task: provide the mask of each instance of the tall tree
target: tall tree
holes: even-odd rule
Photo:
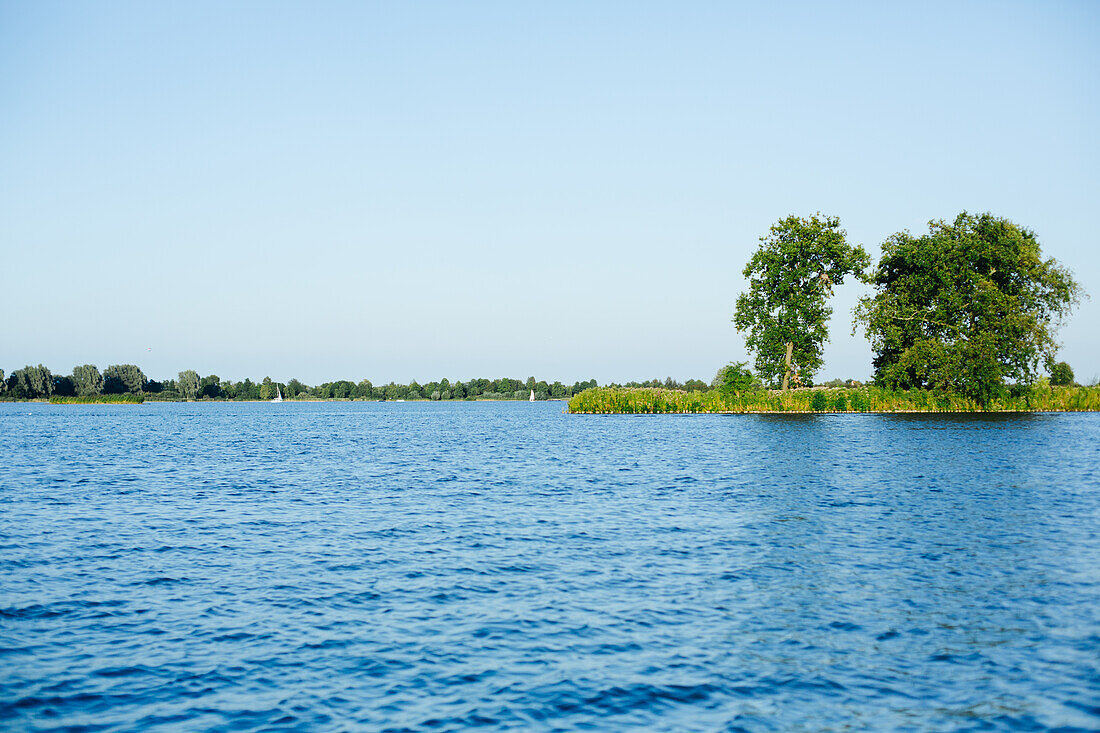
[[[927,234],[915,237],[906,232],[895,234],[882,245],[883,256],[871,279],[877,294],[862,299],[856,311],[856,324],[864,325],[872,343],[876,381],[887,386],[902,388],[929,388],[965,394],[983,404],[1003,392],[1007,381],[1030,383],[1036,376],[1041,360],[1052,360],[1057,347],[1055,330],[1079,300],[1081,289],[1068,270],[1051,258],[1043,259],[1035,233],[991,214],[971,215],[963,212],[952,222],[932,221]]]
[[[102,393],[104,388],[104,379],[98,369],[95,365],[86,364],[74,367],[72,375],[72,381],[78,395],[82,396],[97,395]]]
[[[749,291],[738,296],[733,321],[738,331],[747,332],[746,344],[755,354],[757,373],[771,384],[780,383],[785,390],[792,370],[808,383],[822,364],[822,347],[828,336],[827,323],[832,311],[825,301],[850,273],[863,280],[871,258],[861,246],[849,246],[838,218],[816,214],[808,218],[789,216],[773,225],[744,269],[743,274],[749,281]]]
[[[216,398],[224,396],[221,380],[219,376],[213,374],[200,378],[199,393],[201,397],[212,398]]]
[[[53,390],[53,376],[49,369],[40,364],[36,366],[29,365],[13,372],[9,379],[9,388],[13,397],[18,398],[33,399],[43,397],[49,397]]]
[[[103,372],[104,386],[104,391],[111,393],[120,393],[125,392],[134,393],[141,392],[146,380],[145,376],[140,368],[131,364],[124,364],[120,365],[110,365]]]
[[[181,397],[186,400],[191,400],[195,399],[200,387],[200,378],[197,372],[193,370],[186,370],[178,373],[177,389]]]
[[[52,375],[52,395],[71,397],[76,395],[76,391],[75,386],[70,376],[64,375]]]

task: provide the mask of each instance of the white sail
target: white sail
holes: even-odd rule
[[[534,403],[535,399],[535,394],[533,390],[530,393],[529,401]]]
[[[277,397],[271,400],[273,402],[282,402],[283,400],[282,396],[281,395],[281,389],[278,384],[277,387]]]

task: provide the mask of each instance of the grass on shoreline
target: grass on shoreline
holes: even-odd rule
[[[993,412],[1020,411],[1100,411],[1100,387],[1032,387],[993,401],[984,408],[972,400],[956,395],[945,395],[922,390],[894,391],[870,386],[858,388],[813,388],[787,391],[758,391],[724,395],[720,391],[694,392],[652,388],[597,388],[585,390],[569,400],[569,412],[577,414],[659,414],[809,412]]]
[[[144,402],[145,398],[143,394],[103,394],[99,395],[75,396],[62,396],[54,395],[49,398],[49,404],[140,404]]]

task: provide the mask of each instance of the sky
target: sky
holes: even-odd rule
[[[788,215],[838,215],[851,243],[864,245],[876,260],[885,237],[967,212],[991,212],[1036,231],[1045,253],[1069,267],[1093,299],[1084,301],[1060,333],[1062,354],[1083,382],[1100,376],[1100,250],[1095,219],[1100,203],[1100,2],[714,3],[19,2],[0,0],[0,369],[40,363],[65,374],[76,364],[138,363],[151,378],[167,378],[186,368],[231,379],[419,381],[531,375],[552,381],[711,378],[722,365],[751,358],[731,321],[745,263],[771,224]],[[853,282],[838,289],[820,380],[871,376],[871,348],[862,333],[851,336],[851,308],[870,289]]]

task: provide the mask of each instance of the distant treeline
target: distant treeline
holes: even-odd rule
[[[422,384],[415,381],[405,384],[392,383],[376,385],[366,379],[358,381],[341,380],[310,386],[294,378],[283,384],[266,377],[257,382],[247,378],[238,382],[222,379],[216,375],[201,376],[192,369],[179,372],[176,379],[158,380],[149,379],[138,366],[130,364],[112,365],[101,371],[94,365],[76,366],[69,375],[55,374],[44,365],[19,368],[6,377],[0,369],[0,399],[12,400],[105,395],[140,394],[147,400],[269,400],[281,395],[286,399],[436,400],[511,399],[527,400],[533,391],[537,400],[566,399],[598,385],[595,379],[567,385],[559,381],[549,382],[531,377],[524,380],[510,378],[458,380],[443,379]],[[694,391],[708,391],[712,386],[701,380],[676,381],[671,378],[608,386],[623,387],[656,387]]]

